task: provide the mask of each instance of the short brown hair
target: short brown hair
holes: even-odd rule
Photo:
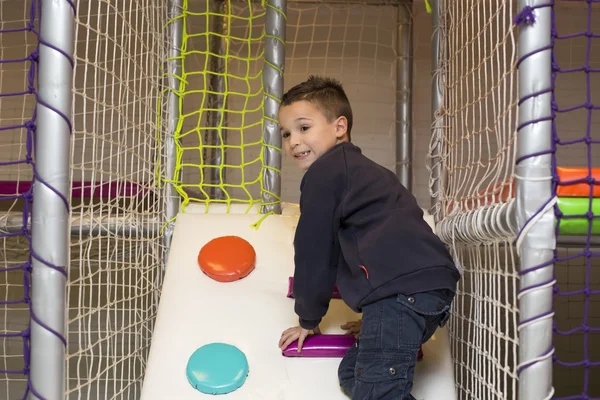
[[[281,106],[287,106],[298,101],[305,100],[309,102],[320,109],[329,122],[344,115],[348,122],[347,132],[348,140],[351,141],[351,130],[353,122],[353,117],[350,103],[340,82],[332,78],[322,77],[311,75],[307,80],[293,87],[282,96]]]

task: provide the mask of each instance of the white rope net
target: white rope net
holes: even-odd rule
[[[442,87],[443,105],[437,112],[434,126],[438,128],[431,142],[431,157],[436,157],[434,162],[442,165],[447,184],[440,191],[430,193],[439,200],[435,213],[441,218],[471,212],[485,206],[494,206],[505,203],[512,196],[515,154],[517,89],[516,84],[516,44],[512,22],[515,10],[511,1],[496,0],[486,5],[473,1],[456,3],[443,1],[442,29],[441,70],[435,71]],[[441,141],[442,153],[436,153],[435,148]],[[434,176],[429,186],[439,177]]]
[[[113,2],[104,0],[78,0],[77,6],[73,109],[71,225],[85,228],[84,232],[71,237],[71,258],[68,287],[67,399],[134,399],[139,397],[161,285],[163,252],[160,229],[165,220],[160,176],[164,176],[163,143],[164,122],[158,119],[165,81],[167,2],[155,0],[137,0]]]
[[[334,77],[341,81],[353,107],[354,125],[352,129],[352,140],[368,156],[393,171],[395,166],[396,114],[396,70],[397,54],[396,49],[397,7],[383,1],[376,2],[364,1],[347,2],[329,1],[317,2],[289,1],[287,7],[285,84],[284,91],[305,80],[312,74]],[[284,201],[298,201],[300,183],[302,174],[285,155],[282,167],[282,197]]]
[[[434,162],[433,168],[441,166],[443,180],[441,185],[434,185],[439,176],[433,175],[430,184],[431,193],[438,201],[432,212],[439,218],[438,234],[451,248],[457,264],[464,270],[450,324],[452,350],[455,366],[455,377],[460,399],[510,399],[516,396],[516,373],[518,337],[517,326],[518,257],[512,243],[515,234],[513,225],[508,217],[512,206],[518,95],[516,81],[517,48],[512,19],[517,10],[513,1],[495,0],[488,2],[442,0],[440,28],[440,69],[433,73],[440,86],[441,106],[436,112],[429,155]]]

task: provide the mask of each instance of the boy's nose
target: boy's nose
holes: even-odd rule
[[[292,149],[296,147],[300,144],[300,139],[299,135],[291,135],[290,140],[290,144],[292,148]]]

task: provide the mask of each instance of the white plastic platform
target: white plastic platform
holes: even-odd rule
[[[282,331],[298,323],[293,309],[294,301],[286,297],[289,277],[293,275],[293,236],[298,217],[296,206],[286,206],[284,215],[269,215],[256,230],[250,227],[263,216],[255,214],[224,214],[211,210],[211,214],[191,213],[192,209],[178,215],[171,248],[141,396],[142,400],[178,400],[215,398],[195,390],[187,381],[185,369],[189,356],[199,347],[211,342],[223,342],[238,346],[247,355],[250,372],[244,385],[233,393],[217,396],[224,399],[279,400],[348,400],[338,385],[337,370],[340,360],[335,358],[284,358],[277,345]],[[257,267],[247,278],[231,283],[219,283],[203,274],[197,264],[197,255],[203,245],[212,239],[224,235],[237,235],[249,241],[254,247],[257,254]],[[440,329],[424,347],[424,359],[417,364],[413,396],[420,400],[456,400],[451,359],[446,329]],[[334,298],[321,326],[323,333],[341,333],[340,324],[360,318],[340,300]]]

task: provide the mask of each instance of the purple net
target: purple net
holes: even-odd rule
[[[35,126],[35,87],[37,56],[36,5],[34,1],[28,5],[15,7],[16,3],[0,2],[0,14],[2,18],[0,26],[0,139],[3,160],[0,164],[0,176],[28,182],[33,181],[32,164],[32,154]],[[30,288],[31,256],[29,251],[31,239],[28,223],[32,200],[32,189],[30,184],[23,190],[15,190],[0,197],[0,206],[3,214],[19,216],[21,211],[20,223],[14,224],[15,219],[7,219],[12,225],[0,231],[0,243],[3,249],[0,265],[0,304],[3,320],[0,329],[2,366],[0,370],[2,395],[11,399],[26,398],[29,393],[30,319],[31,311]]]
[[[600,143],[598,132],[600,125],[600,98],[593,99],[600,93],[600,0],[582,0],[557,3],[552,10],[552,30],[553,48],[552,57],[553,89],[552,93],[553,129],[553,183],[558,199],[555,211],[557,222],[556,235],[570,236],[572,245],[568,247],[558,247],[555,252],[555,272],[557,283],[554,288],[555,299],[554,338],[555,349],[554,360],[555,399],[600,399],[600,256],[598,241],[600,235],[600,196],[600,168],[600,160],[593,146]]]

